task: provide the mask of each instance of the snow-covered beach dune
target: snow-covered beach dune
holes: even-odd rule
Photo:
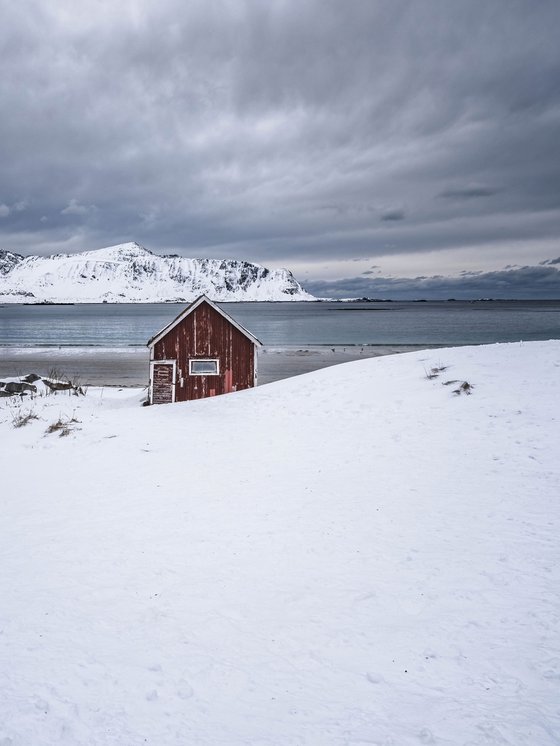
[[[140,408],[141,393],[90,390],[86,397],[51,396],[21,403],[39,418],[15,429],[16,404],[1,399],[2,515],[0,542],[0,745],[5,746],[75,744],[333,745],[352,744],[503,744],[551,746],[560,742],[560,554],[559,545],[560,341],[427,351],[350,363],[237,394],[193,403]],[[60,417],[69,424],[69,436],[44,431]],[[464,381],[474,386],[471,394],[454,394]]]

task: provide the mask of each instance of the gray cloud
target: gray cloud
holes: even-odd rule
[[[357,0],[344,7],[338,0],[215,2],[168,0],[109,5],[86,0],[81,3],[32,1],[4,5],[1,32],[0,204],[6,208],[0,222],[0,246],[27,253],[80,250],[135,239],[151,248],[190,255],[235,256],[274,264],[305,260],[319,269],[325,262],[480,246],[481,257],[491,257],[493,247],[513,239],[533,242],[557,236],[560,228],[559,55],[556,33],[560,20],[560,4],[552,0],[537,3],[473,0],[462,3]]]
[[[489,197],[497,194],[500,190],[491,187],[479,186],[469,186],[461,188],[452,188],[444,190],[439,196],[450,199],[468,199],[485,197]]]
[[[539,265],[489,272],[463,272],[460,277],[438,275],[409,278],[377,277],[373,279],[358,277],[350,278],[334,282],[324,281],[306,282],[305,286],[308,291],[320,297],[344,298],[353,297],[385,298],[406,300],[422,298],[431,299],[446,299],[452,297],[458,299],[473,299],[485,297],[504,299],[526,299],[530,298],[553,299],[560,298],[560,271],[554,267]]]
[[[404,210],[395,210],[391,211],[387,211],[381,215],[381,221],[399,221],[404,220],[405,216]]]
[[[82,216],[94,211],[97,209],[95,205],[91,205],[87,206],[79,204],[78,199],[72,198],[66,207],[60,211],[60,214],[65,215],[78,215]]]

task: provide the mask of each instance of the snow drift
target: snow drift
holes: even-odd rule
[[[39,419],[14,429],[14,403],[0,402],[2,449],[2,519],[0,531],[0,744],[111,744],[333,746],[344,744],[496,744],[553,746],[559,742],[559,477],[560,341],[428,351],[351,363],[236,394],[190,403],[141,408],[142,391],[90,390],[84,398],[59,394],[23,401],[17,411],[32,408]],[[67,438],[46,430],[59,418],[73,424]],[[471,392],[454,394],[467,381]]]
[[[47,257],[31,256],[25,257],[6,251],[0,251],[0,302],[140,302],[191,301],[203,294],[215,301],[265,301],[314,300],[313,296],[305,292],[287,269],[271,270],[256,264],[238,260],[192,259],[175,256],[158,256],[134,242],[96,250],[67,255],[59,254]]]

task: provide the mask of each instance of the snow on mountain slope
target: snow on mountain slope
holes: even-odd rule
[[[162,744],[169,746],[339,746],[343,744],[555,746],[560,742],[559,688],[560,676],[560,502],[560,341],[426,351],[351,363],[239,393],[191,403],[142,408],[140,392],[90,391],[86,397],[53,396],[21,404],[22,412],[32,407],[38,418],[15,430],[13,405],[0,399],[0,435],[2,442],[2,520],[0,524],[0,743],[7,746]],[[60,417],[77,420],[66,438],[44,432]],[[472,394],[452,394],[464,380],[473,385]],[[425,372],[447,366],[430,381]]]
[[[194,259],[172,256],[158,256],[135,243],[128,243],[97,250],[68,255],[60,254],[47,257],[21,257],[10,252],[0,252],[0,302],[44,301],[59,302],[139,302],[190,301],[204,293],[214,301],[266,301],[313,300],[312,296],[306,293],[288,270],[269,270],[259,265],[237,260]]]

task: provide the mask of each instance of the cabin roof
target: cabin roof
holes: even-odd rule
[[[263,346],[261,341],[252,334],[244,327],[230,316],[204,295],[201,295],[188,306],[173,320],[147,342],[147,347],[152,347],[172,329],[198,308],[204,301],[232,325],[236,328],[256,346]]]

